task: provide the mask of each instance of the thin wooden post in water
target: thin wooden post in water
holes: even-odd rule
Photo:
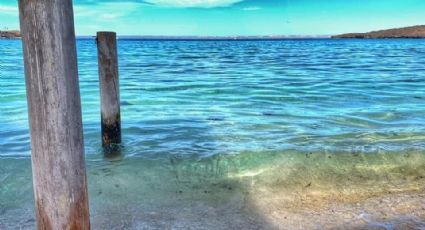
[[[88,200],[83,141],[82,119],[78,75],[72,0],[19,0],[19,6],[20,24],[23,44],[26,84],[29,113],[32,155],[32,165],[34,192],[36,206],[37,228],[41,230],[60,229],[90,229]]]
[[[97,32],[98,63],[99,69],[100,92],[101,102],[101,121],[102,143],[104,147],[109,148],[121,143],[121,132],[120,109],[119,79],[118,72],[117,45],[116,32]]]

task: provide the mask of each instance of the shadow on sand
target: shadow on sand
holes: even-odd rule
[[[235,156],[216,154],[215,143],[211,138],[209,126],[224,119],[206,118],[201,124],[199,120],[194,123],[188,120],[159,120],[153,121],[149,124],[139,124],[125,130],[124,135],[140,137],[130,141],[132,146],[122,148],[123,158],[106,159],[89,166],[88,174],[92,225],[94,229],[275,229],[250,202],[250,184],[252,180],[237,176],[244,166],[244,161],[251,160]],[[155,129],[168,124],[174,128],[159,134]],[[170,149],[170,144],[175,146],[172,153],[168,152],[160,153],[161,149]],[[156,132],[155,138],[147,138],[142,135],[151,135]],[[140,150],[148,146],[155,151]],[[171,141],[167,144],[164,140]]]

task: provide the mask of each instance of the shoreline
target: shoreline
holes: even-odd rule
[[[117,228],[136,229],[227,229],[231,228],[252,229],[321,229],[361,228],[373,229],[377,226],[393,226],[401,228],[416,228],[425,226],[425,188],[424,151],[405,155],[397,154],[362,154],[358,156],[344,153],[340,156],[325,154],[314,154],[308,157],[302,154],[271,154],[259,159],[254,159],[258,154],[252,153],[197,159],[174,158],[152,159],[133,157],[121,159],[107,159],[87,162],[92,228],[97,229],[112,229]],[[0,171],[4,177],[1,182],[7,189],[3,190],[0,199],[1,208],[0,227],[32,229],[34,225],[30,159],[11,159],[0,159]]]

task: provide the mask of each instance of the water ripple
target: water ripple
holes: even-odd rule
[[[128,156],[166,154],[206,156],[246,151],[281,150],[349,152],[360,147],[372,151],[383,149],[390,151],[425,147],[425,71],[424,64],[425,44],[420,40],[374,40],[368,41],[320,40],[264,41],[231,41],[185,42],[131,41],[119,40],[119,59],[123,134]],[[29,155],[29,140],[21,45],[20,41],[0,41],[0,87],[1,91],[0,130],[0,155]],[[96,154],[100,151],[99,104],[96,47],[93,40],[78,40],[79,69],[86,149],[87,154]]]

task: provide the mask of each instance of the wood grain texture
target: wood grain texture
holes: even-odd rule
[[[119,79],[118,72],[118,63],[117,48],[116,33],[112,32],[98,32],[97,35],[98,60],[100,89],[101,107],[101,121],[102,143],[104,147],[111,147],[112,144],[121,144],[121,130],[120,107]]]
[[[89,214],[83,140],[81,107],[78,76],[72,0],[19,0],[19,9],[24,55],[25,73],[31,137],[33,179],[37,221],[38,229],[90,229]]]

